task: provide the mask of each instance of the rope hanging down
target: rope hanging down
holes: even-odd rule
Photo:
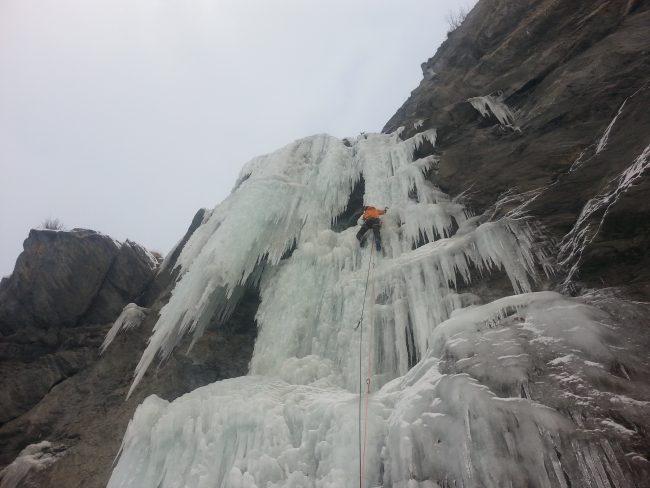
[[[368,348],[368,370],[366,380],[366,396],[364,421],[363,444],[362,441],[362,421],[363,385],[363,367],[362,363],[363,343],[363,318],[367,294],[371,271],[374,267],[374,246],[371,246],[371,252],[368,265],[368,269],[364,291],[364,296],[360,318],[354,329],[360,328],[359,351],[359,391],[358,414],[359,481],[359,488],[363,488],[363,484],[365,467],[365,457],[367,433],[367,428],[368,408],[371,377],[371,356],[373,324],[374,319],[373,315],[374,307],[371,310],[369,345]],[[371,292],[372,298],[374,301],[374,280]]]

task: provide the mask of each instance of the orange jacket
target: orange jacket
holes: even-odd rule
[[[362,217],[364,221],[369,219],[372,218],[377,218],[380,216],[385,214],[385,211],[377,209],[377,208],[370,206],[365,209],[365,210]]]

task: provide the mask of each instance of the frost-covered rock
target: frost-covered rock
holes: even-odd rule
[[[30,477],[54,464],[64,453],[64,447],[55,445],[48,441],[43,441],[36,444],[32,444],[24,448],[13,462],[0,471],[0,488],[16,488],[20,486],[27,486],[25,483]]]
[[[589,213],[593,203],[612,190],[609,182],[618,178],[649,144],[650,122],[646,108],[650,103],[646,60],[649,7],[642,2],[617,2],[606,8],[601,0],[583,4],[545,0],[537,3],[510,1],[480,0],[452,37],[448,38],[423,66],[423,72],[434,71],[438,74],[433,80],[424,79],[384,127],[386,133],[405,127],[405,137],[415,133],[417,120],[427,120],[427,126],[440,129],[438,181],[452,196],[466,191],[474,206],[482,210],[493,205],[497,196],[516,188],[521,194],[537,193],[530,201],[526,210],[543,224],[550,239],[560,241],[578,222],[582,213]],[[650,290],[649,236],[645,224],[650,214],[650,200],[644,197],[650,186],[643,177],[625,191],[609,209],[602,225],[597,211],[588,234],[599,228],[598,235],[588,237],[583,249],[567,265],[576,269],[571,278],[573,289],[632,285],[631,292],[646,301]],[[494,123],[516,125],[522,131],[496,130],[487,123],[477,124],[477,109]],[[570,34],[569,25],[580,26],[577,35]]]

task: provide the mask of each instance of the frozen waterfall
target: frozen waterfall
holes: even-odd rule
[[[167,305],[162,309],[149,344],[137,368],[134,389],[156,356],[165,359],[187,333],[196,341],[210,321],[227,322],[245,286],[259,286],[261,301],[256,317],[259,329],[249,376],[213,383],[169,402],[152,395],[139,406],[128,427],[109,487],[349,488],[360,485],[359,424],[359,363],[370,380],[363,487],[431,488],[440,487],[567,487],[577,479],[585,486],[629,486],[615,440],[593,436],[593,422],[614,438],[627,435],[625,426],[598,418],[603,403],[630,416],[648,415],[648,404],[635,400],[609,365],[618,362],[616,344],[625,337],[595,305],[548,291],[534,291],[550,259],[527,220],[510,218],[492,221],[474,214],[435,186],[435,129],[402,141],[399,134],[364,134],[353,140],[320,135],[299,140],[271,154],[254,159],[245,166],[231,195],[211,212],[185,246],[179,259],[180,278]],[[355,226],[338,232],[332,229],[362,177],[365,186],[364,204],[389,208],[382,225],[383,253],[373,256],[370,247],[359,248]],[[507,296],[485,303],[476,285],[498,275],[509,281],[511,290]],[[366,311],[361,328],[355,328],[366,292]],[[636,360],[633,354],[625,359],[632,368]],[[372,286],[365,286],[370,265]]]

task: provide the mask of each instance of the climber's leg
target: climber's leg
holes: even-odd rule
[[[365,235],[369,228],[367,225],[367,222],[364,222],[359,230],[356,235],[357,240],[360,242],[360,245],[364,245],[363,244],[365,240]]]
[[[376,249],[379,252],[381,252],[381,243],[380,228],[381,226],[379,222],[376,222],[372,227]]]

